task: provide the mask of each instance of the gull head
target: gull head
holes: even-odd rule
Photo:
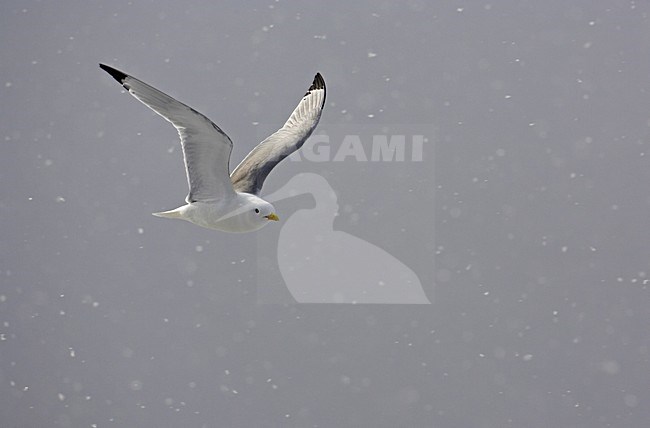
[[[253,206],[252,213],[258,218],[260,222],[265,224],[269,221],[278,221],[279,219],[275,212],[275,209],[272,204],[261,199]]]
[[[271,221],[278,221],[279,219],[272,204],[254,195],[243,193],[239,193],[238,200],[236,208],[225,210],[224,215],[218,221],[221,230],[237,232],[252,231],[257,230],[265,226]]]

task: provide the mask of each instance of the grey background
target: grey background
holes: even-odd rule
[[[2,427],[358,427],[642,427],[650,417],[648,230],[650,31],[647,2],[578,1],[412,2],[321,2],[315,6],[292,2],[215,3],[153,2],[3,2],[0,8],[0,182],[0,419]],[[126,94],[96,64],[102,60],[170,92],[217,121],[235,141],[235,161],[284,121],[316,70],[324,74],[330,92],[321,125],[433,124],[438,131],[435,147],[424,154],[430,180],[418,181],[410,207],[413,227],[427,226],[435,241],[412,252],[435,259],[435,277],[426,284],[433,306],[259,305],[255,261],[258,235],[229,235],[152,217],[151,212],[180,205],[186,190],[175,131]],[[381,227],[393,225],[405,211],[378,192],[389,181],[363,183],[363,195],[378,194],[381,200],[359,202],[359,189],[341,189],[339,204],[356,204],[363,221],[378,223],[372,241],[383,246]],[[304,166],[285,162],[269,179],[267,192]],[[363,177],[352,161],[346,178]],[[337,227],[355,230],[343,215]]]

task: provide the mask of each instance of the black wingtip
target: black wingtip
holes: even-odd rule
[[[116,80],[120,83],[123,84],[125,79],[129,76],[128,75],[116,69],[101,63],[99,65],[101,69],[102,69],[108,73]]]
[[[310,90],[321,89],[325,89],[325,82],[321,74],[318,72],[315,76],[312,84],[309,89]]]
[[[306,96],[310,94],[312,90],[317,90],[321,89],[324,91],[325,95],[323,98],[323,103],[321,107],[324,106],[325,102],[326,94],[326,87],[325,82],[322,76],[318,71],[315,76],[312,84],[307,91],[304,96]]]

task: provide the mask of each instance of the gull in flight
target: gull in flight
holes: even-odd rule
[[[263,199],[259,195],[265,179],[273,168],[286,157],[301,147],[318,124],[326,98],[326,86],[321,74],[317,73],[311,85],[283,127],[257,145],[230,174],[229,163],[233,142],[220,128],[204,115],[149,85],[123,72],[101,63],[101,68],[121,84],[129,93],[173,125],[177,130],[180,137],[190,194],[186,198],[187,204],[172,210],[153,214],[160,217],[182,219],[206,228],[229,232],[246,232],[258,230],[272,220],[278,221],[273,205]]]

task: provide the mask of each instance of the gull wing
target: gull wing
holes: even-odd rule
[[[213,201],[235,193],[229,177],[229,160],[232,149],[232,141],[220,128],[204,115],[149,85],[108,65],[100,64],[100,68],[107,72],[127,89],[129,93],[172,124],[177,130],[180,137],[189,187],[189,192],[186,202],[207,201]]]
[[[300,148],[311,134],[319,122],[326,97],[326,89],[325,82],[321,75],[317,73],[310,87],[283,127],[260,143],[250,152],[231,174],[231,180],[236,191],[250,193],[258,195],[265,179],[273,168],[286,157]]]

